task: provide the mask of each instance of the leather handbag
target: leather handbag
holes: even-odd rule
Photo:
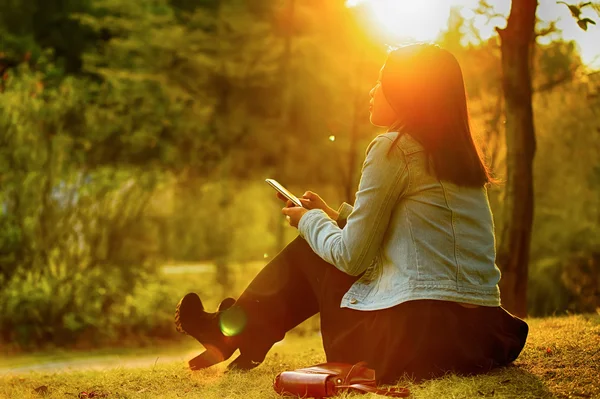
[[[390,397],[408,397],[410,393],[409,389],[396,387],[386,388],[377,388],[375,376],[375,370],[368,368],[364,361],[356,364],[334,363],[325,363],[306,368],[283,372],[277,375],[273,383],[275,391],[282,395],[290,395],[305,398],[324,398],[334,396],[342,392],[349,391],[361,393],[373,393]]]

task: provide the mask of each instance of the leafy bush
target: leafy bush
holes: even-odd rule
[[[568,290],[571,295],[569,303],[569,309],[578,312],[592,312],[600,310],[600,252],[594,252],[590,254],[577,254],[563,262],[561,280]]]
[[[5,342],[15,342],[24,346],[35,346],[50,342],[65,344],[95,328],[100,329],[101,315],[110,313],[115,305],[123,302],[128,292],[154,272],[158,261],[155,222],[144,214],[160,175],[155,169],[124,166],[118,169],[99,166],[93,168],[86,162],[87,140],[98,131],[85,121],[88,93],[84,81],[71,78],[48,84],[43,69],[52,67],[40,65],[41,71],[33,71],[24,65],[6,80],[5,92],[0,96],[0,124],[2,144],[0,151],[0,171],[3,183],[0,193],[0,335]]]

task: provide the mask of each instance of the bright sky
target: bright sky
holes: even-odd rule
[[[489,22],[485,17],[476,15],[472,10],[477,6],[479,0],[346,0],[346,5],[350,7],[365,3],[369,5],[377,20],[385,30],[399,37],[410,37],[419,41],[434,41],[440,32],[446,28],[451,6],[462,6],[462,13],[465,18],[472,20],[484,39],[493,35],[495,26],[505,27],[505,18],[498,18]],[[598,25],[588,25],[587,32],[580,29],[565,4],[558,4],[556,0],[539,0],[538,17],[543,21],[557,20],[557,26],[562,32],[562,37],[567,40],[575,40],[579,46],[584,63],[594,68],[600,68],[600,18],[591,9],[585,10],[584,15],[596,21]],[[510,9],[511,0],[488,0],[488,3],[493,4],[496,12],[508,16]],[[577,0],[567,0],[566,3],[577,3]]]

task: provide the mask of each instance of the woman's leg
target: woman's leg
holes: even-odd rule
[[[246,324],[238,336],[238,341],[241,355],[255,361],[262,361],[273,344],[283,339],[287,331],[319,312],[319,297],[322,278],[327,268],[332,267],[313,252],[304,239],[297,237],[263,268],[243,292],[238,299],[235,306],[245,314]]]
[[[361,311],[340,307],[341,299],[358,278],[345,274],[323,260],[312,251],[304,239],[297,237],[264,268],[249,285],[239,298],[237,304],[247,317],[246,328],[239,334],[241,355],[260,363],[274,343],[282,339],[288,331],[316,313],[320,312],[323,343],[328,361],[352,363],[365,361],[376,370],[380,381],[393,382],[405,373],[417,379],[431,378],[449,371],[465,374],[484,372],[512,362],[521,352],[527,336],[527,324],[507,313],[504,309],[483,307],[468,309],[451,302],[424,300],[407,302],[391,308],[374,311]]]
[[[203,368],[225,360],[239,347],[241,354],[230,366],[241,368],[252,368],[262,361],[273,344],[283,339],[287,332],[305,320],[319,312],[323,288],[324,277],[328,270],[337,270],[314,253],[304,239],[297,237],[262,269],[243,292],[233,306],[215,314],[210,314],[197,310],[203,307],[194,293],[184,302],[186,314],[182,314],[180,318],[187,321],[188,331],[194,329],[196,334],[190,334],[200,341],[205,347],[214,349],[204,353],[190,362],[190,366],[195,369]],[[202,340],[212,332],[210,341]]]
[[[379,381],[392,383],[404,375],[420,380],[436,377],[448,372],[463,374],[475,374],[485,372],[497,367],[505,366],[517,358],[525,343],[528,329],[525,322],[512,316],[503,309],[483,307],[468,309],[451,302],[428,300],[417,300],[404,303],[391,308],[367,312],[330,308],[321,313],[323,339],[328,361],[351,363],[365,361],[375,370]]]

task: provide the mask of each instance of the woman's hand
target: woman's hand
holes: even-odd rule
[[[303,196],[299,199],[303,205],[303,208],[299,208],[291,201],[278,192],[276,194],[277,198],[285,202],[287,207],[282,209],[282,213],[286,215],[291,226],[297,227],[300,219],[308,209],[321,209],[332,219],[336,221],[339,215],[338,212],[328,206],[324,200],[317,194],[310,191],[306,191]]]
[[[297,228],[300,220],[305,213],[308,212],[308,209],[301,207],[295,206],[292,202],[292,206],[287,206],[282,209],[282,213],[287,216],[286,217],[290,225]]]
[[[339,215],[338,212],[328,206],[324,200],[317,194],[310,191],[306,191],[303,196],[299,199],[305,208],[310,209],[321,209],[332,219],[336,221]]]

